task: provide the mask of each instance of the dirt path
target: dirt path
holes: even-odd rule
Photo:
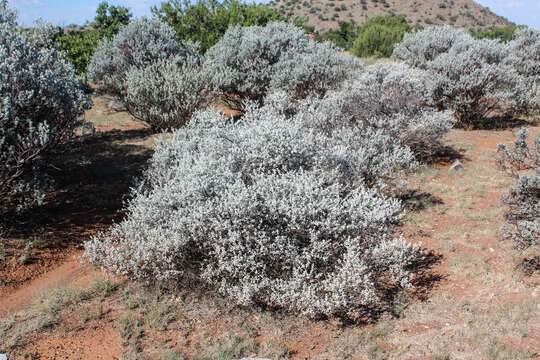
[[[20,310],[31,303],[37,296],[46,291],[59,287],[67,286],[73,284],[76,280],[80,281],[91,272],[91,267],[82,265],[78,259],[82,252],[78,252],[68,257],[67,261],[52,270],[25,284],[18,289],[0,298],[0,317],[4,317],[9,314]]]

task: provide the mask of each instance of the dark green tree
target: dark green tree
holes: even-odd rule
[[[357,56],[362,57],[367,57],[371,56],[380,57],[389,57],[392,53],[395,44],[401,42],[405,33],[412,30],[411,26],[403,15],[396,16],[392,15],[374,17],[358,28],[358,36],[354,42],[352,53]]]
[[[518,27],[512,25],[501,27],[495,27],[487,30],[471,31],[471,35],[475,38],[480,39],[486,38],[491,39],[496,39],[500,40],[504,42],[508,42],[512,40],[515,32]]]
[[[121,27],[128,24],[133,16],[130,10],[126,7],[109,5],[106,1],[102,1],[98,6],[94,20],[86,27],[73,31],[69,31],[58,38],[59,44],[59,48],[65,52],[68,59],[74,66],[78,75],[85,75],[91,57],[99,42],[104,38],[111,38],[116,35]]]
[[[235,25],[248,26],[258,25],[263,26],[272,21],[284,20],[278,12],[269,8],[262,4],[246,4],[236,0],[226,0],[222,1],[214,0],[198,0],[195,2],[188,0],[169,0],[151,8],[152,12],[155,17],[163,21],[175,29],[179,40],[187,40],[198,41],[203,52],[215,44],[225,33],[228,28]]]
[[[358,32],[359,26],[353,23],[349,22],[339,21],[339,29],[331,30],[328,31],[317,38],[319,40],[325,40],[333,42],[335,45],[340,47],[346,50],[350,50],[352,47],[354,42],[358,36]]]
[[[99,5],[96,11],[96,15],[93,22],[91,24],[92,27],[101,31],[106,37],[110,38],[119,32],[120,27],[128,24],[133,16],[130,10],[126,7],[109,5],[107,1],[102,1]]]

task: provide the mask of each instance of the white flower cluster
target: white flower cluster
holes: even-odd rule
[[[91,103],[83,91],[82,84],[76,76],[73,68],[51,44],[44,36],[49,31],[35,31],[36,38],[31,38],[22,32],[16,21],[16,13],[8,8],[7,1],[0,2],[0,198],[7,204],[17,205],[22,207],[43,202],[45,194],[43,190],[49,181],[46,175],[42,172],[44,157],[50,150],[71,136],[81,114],[90,107]]]
[[[128,206],[125,220],[86,243],[86,257],[95,264],[132,278],[178,282],[195,280],[209,285],[238,304],[276,307],[314,317],[334,315],[357,320],[389,305],[383,289],[387,287],[400,288],[410,286],[410,266],[424,256],[420,248],[392,235],[392,226],[401,218],[399,201],[382,196],[377,189],[365,185],[377,184],[396,173],[413,165],[413,155],[382,130],[353,124],[335,129],[329,134],[312,126],[322,113],[308,104],[294,115],[287,115],[287,93],[278,93],[266,98],[263,108],[250,103],[239,122],[225,121],[220,113],[213,111],[198,112],[186,127],[173,132],[170,137],[158,144],[148,170]]]

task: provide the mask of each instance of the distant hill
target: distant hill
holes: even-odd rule
[[[471,0],[342,0],[273,0],[268,6],[278,10],[283,14],[295,17],[299,16],[308,19],[307,25],[314,26],[317,31],[322,32],[339,27],[338,21],[356,22],[354,23],[361,24],[371,17],[393,14],[398,15],[403,14],[412,25],[418,24],[424,27],[446,24],[457,27],[479,30],[493,27],[511,25],[508,20],[495,14],[487,8]]]

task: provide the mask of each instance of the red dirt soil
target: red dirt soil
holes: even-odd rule
[[[43,266],[43,274],[36,276],[21,276],[19,288],[7,287],[0,288],[0,318],[21,309],[31,303],[39,293],[55,287],[71,285],[81,286],[88,283],[95,272],[89,266],[81,264],[76,258],[82,251],[67,248],[48,258],[45,250],[38,255],[37,266],[29,270],[40,273],[39,267]],[[26,348],[29,353],[39,354],[39,359],[119,359],[122,350],[118,338],[118,332],[109,321],[95,322],[71,333],[68,339],[53,333],[36,340]],[[452,258],[482,254],[495,272],[505,272],[512,271],[514,264],[511,256],[501,252],[497,247],[498,240],[490,236],[474,238],[474,246],[459,244],[450,255],[446,253],[442,262],[436,267],[435,271],[442,274],[450,274],[449,263]],[[472,144],[475,151],[467,151],[463,161],[466,168],[475,163],[483,162],[486,166],[493,167],[493,163],[489,163],[480,155],[494,152],[499,142],[511,143],[514,139],[511,130],[499,131],[474,131],[470,132],[455,130],[449,135],[450,143],[463,142]],[[302,339],[281,339],[281,341],[297,359],[315,358],[320,351],[335,338],[336,327],[326,322],[315,322],[307,329],[300,329],[301,333],[307,335]],[[421,241],[426,248],[431,249],[437,248],[441,239],[437,236],[458,226],[465,220],[451,214],[441,214],[428,220],[434,236],[421,236],[417,229],[407,226],[403,229],[406,238],[412,242]],[[478,281],[470,278],[466,273],[449,275],[430,295],[446,292],[461,299],[472,299],[491,289],[478,287]],[[417,335],[426,332],[438,331],[446,325],[436,320],[409,319],[405,329],[407,336]],[[500,197],[505,189],[487,189],[484,197],[476,199],[473,206],[479,212],[498,206]],[[530,334],[519,343],[513,343],[513,347],[533,348],[540,343],[540,334]],[[462,199],[458,195],[442,198],[444,205],[451,209],[457,206]],[[442,170],[435,181],[444,184],[451,183],[450,174]],[[506,292],[505,294],[499,293],[499,301],[512,302],[512,293]],[[533,134],[539,133],[540,127],[530,129]],[[438,168],[447,169],[449,164],[439,164]],[[391,348],[393,344],[385,344]],[[501,225],[494,222],[493,226]]]

